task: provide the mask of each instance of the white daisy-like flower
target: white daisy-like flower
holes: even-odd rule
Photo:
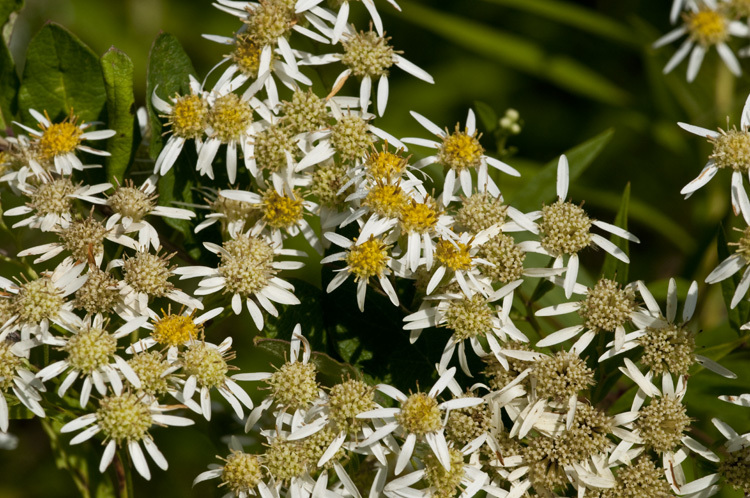
[[[432,84],[434,80],[431,75],[403,57],[400,51],[396,51],[389,43],[390,38],[383,36],[382,32],[376,33],[371,30],[366,32],[352,32],[345,34],[342,40],[344,52],[318,55],[308,55],[299,62],[303,65],[324,65],[339,61],[348,68],[339,74],[333,85],[334,90],[341,88],[346,80],[352,75],[360,79],[359,105],[362,110],[367,110],[370,100],[373,86],[377,80],[378,86],[376,104],[378,114],[382,116],[386,109],[389,93],[389,71],[394,65],[415,77]]]
[[[426,157],[417,162],[413,167],[420,168],[433,163],[440,163],[447,169],[443,187],[442,201],[445,206],[450,202],[456,189],[457,181],[466,196],[470,196],[472,192],[472,170],[477,170],[477,184],[479,192],[486,191],[495,196],[499,195],[500,191],[489,175],[488,165],[512,176],[520,176],[519,172],[509,165],[497,159],[487,156],[484,149],[479,141],[480,136],[476,128],[476,118],[473,110],[469,109],[465,126],[462,131],[457,123],[455,129],[451,134],[447,128],[443,130],[430,120],[418,113],[411,111],[411,115],[426,129],[438,137],[440,141],[428,140],[417,138],[404,138],[403,142],[430,148],[437,149],[437,154]]]
[[[228,496],[239,498],[245,498],[259,496],[266,498],[278,498],[278,494],[273,484],[269,487],[264,480],[263,460],[262,455],[257,455],[245,452],[238,438],[232,435],[229,444],[230,454],[225,458],[221,458],[223,465],[211,464],[208,471],[202,472],[193,481],[193,486],[206,480],[219,478],[222,482],[218,485],[229,491]]]
[[[686,185],[680,192],[687,198],[710,181],[720,169],[732,169],[731,190],[731,201],[733,209],[735,215],[742,214],[746,220],[750,220],[750,202],[743,185],[743,174],[750,174],[750,162],[746,156],[745,150],[750,144],[750,98],[749,96],[742,110],[740,130],[736,128],[726,131],[721,129],[714,131],[697,126],[684,123],[677,123],[680,127],[689,132],[705,138],[712,144],[713,149],[704,168],[697,177]]]
[[[747,476],[750,469],[750,433],[740,434],[733,429],[730,425],[717,418],[713,418],[712,422],[715,426],[726,439],[726,441],[723,445],[727,453],[719,467],[718,472],[725,484],[738,491],[743,491],[747,492],[748,484]]]
[[[92,196],[107,190],[111,185],[107,183],[95,185],[74,184],[69,177],[60,177],[56,179],[48,175],[46,181],[38,185],[24,184],[22,191],[30,200],[23,205],[12,208],[4,212],[4,216],[12,216],[31,215],[14,224],[12,228],[27,226],[45,231],[51,231],[57,227],[67,228],[73,218],[73,198],[77,196]]]
[[[77,124],[77,118],[72,113],[64,120],[58,123],[52,123],[48,115],[40,113],[32,108],[28,111],[38,123],[40,130],[36,130],[17,122],[13,122],[36,138],[36,144],[39,149],[39,154],[44,161],[54,162],[57,174],[70,175],[75,170],[83,170],[84,166],[75,154],[77,150],[100,156],[109,156],[110,152],[98,150],[82,144],[83,140],[100,140],[110,138],[117,133],[113,130],[85,131],[97,123],[85,123]]]
[[[729,244],[737,246],[735,253],[723,260],[706,278],[706,283],[713,284],[720,282],[732,276],[743,269],[750,261],[750,226],[742,230],[738,230],[742,235],[738,242]],[[734,309],[745,296],[750,288],[750,266],[743,273],[730,303],[730,308]]]
[[[400,406],[396,408],[380,408],[359,414],[356,418],[384,420],[385,424],[360,443],[360,446],[365,447],[380,440],[393,433],[405,436],[405,442],[400,449],[394,471],[397,476],[404,470],[412,456],[417,440],[426,441],[440,464],[447,470],[451,470],[451,453],[444,434],[443,411],[474,406],[484,403],[483,398],[471,397],[461,397],[438,403],[437,398],[454,378],[456,367],[451,367],[440,376],[434,385],[427,393],[419,392],[407,395],[391,385],[379,384],[376,389],[399,402]]]
[[[9,413],[8,406],[5,396],[10,390],[20,402],[33,413],[41,418],[45,417],[45,412],[40,403],[42,396],[38,393],[46,391],[44,386],[29,369],[27,358],[29,345],[11,341],[6,339],[0,340],[0,434],[7,433],[9,426]]]
[[[102,432],[106,443],[99,466],[99,471],[103,473],[112,461],[118,447],[126,447],[134,467],[141,476],[148,480],[151,476],[147,461],[141,448],[141,444],[153,461],[164,471],[169,467],[164,456],[153,441],[149,431],[153,425],[166,426],[187,426],[195,424],[191,419],[163,413],[176,407],[161,406],[154,400],[148,401],[126,390],[123,394],[107,396],[100,400],[98,410],[94,413],[86,414],[67,423],[59,431],[64,434],[84,429],[70,440],[70,445],[76,445],[88,440]]]
[[[140,187],[136,187],[132,181],[126,180],[123,185],[118,185],[112,194],[108,195],[104,198],[96,197],[90,194],[74,196],[97,205],[103,205],[109,207],[114,213],[107,218],[106,227],[117,233],[137,233],[140,246],[144,248],[150,246],[155,250],[160,247],[159,236],[156,230],[145,218],[149,216],[156,216],[175,219],[188,220],[195,217],[195,213],[189,210],[157,204],[157,187],[158,177],[154,175],[148,178]]]
[[[206,420],[211,420],[211,390],[215,388],[231,406],[236,414],[241,420],[245,417],[242,405],[251,410],[254,406],[250,397],[234,380],[244,380],[236,374],[231,376],[226,375],[232,368],[227,362],[235,358],[235,353],[231,350],[232,338],[227,336],[218,346],[201,340],[194,340],[188,343],[186,348],[179,353],[178,361],[186,378],[183,388],[176,398],[192,410],[203,415]],[[199,392],[200,405],[193,401],[193,396]]]
[[[625,230],[612,224],[589,218],[583,208],[567,200],[569,184],[569,167],[567,157],[561,154],[558,164],[556,188],[557,202],[543,207],[542,211],[531,216],[536,219],[540,236],[540,241],[529,241],[520,243],[526,250],[548,255],[554,258],[553,268],[567,268],[563,285],[567,299],[573,294],[577,279],[579,267],[579,252],[589,246],[597,246],[616,258],[626,263],[630,262],[627,254],[609,240],[598,234],[590,232],[594,226],[614,235],[636,243],[640,242],[636,236]]]
[[[616,282],[602,277],[593,288],[589,288],[583,300],[559,304],[540,309],[535,314],[539,316],[556,316],[576,312],[583,321],[582,324],[564,328],[548,335],[537,343],[537,347],[547,347],[567,341],[583,332],[570,351],[584,351],[598,333],[614,332],[614,350],[619,351],[625,342],[626,332],[625,325],[631,323],[637,310],[635,295],[636,284],[632,283],[622,287]]]
[[[194,140],[199,151],[207,124],[206,120],[208,112],[207,93],[203,90],[200,82],[193,76],[189,74],[189,83],[190,93],[185,95],[176,94],[164,100],[157,95],[157,88],[154,88],[151,98],[152,105],[166,121],[170,135],[156,160],[154,168],[154,174],[165,175],[173,166],[180,154],[187,140]]]
[[[356,0],[336,0],[335,4],[338,4],[339,8],[338,12],[335,17],[334,27],[331,38],[333,43],[337,43],[341,37],[347,30],[351,2],[356,2]],[[384,32],[381,18],[376,8],[374,0],[361,0],[365,6],[379,35],[383,36]],[[295,7],[296,12],[304,12],[312,9],[323,1],[321,0],[297,0]],[[399,11],[401,11],[400,6],[393,0],[387,0],[391,5]]]
[[[346,266],[338,271],[326,288],[326,292],[332,292],[347,280],[348,276],[353,275],[357,284],[357,301],[360,311],[364,310],[366,291],[370,278],[374,277],[378,279],[383,290],[396,307],[399,303],[399,299],[389,277],[399,266],[390,254],[392,245],[384,234],[390,230],[395,222],[380,219],[376,216],[371,216],[363,226],[356,240],[352,241],[341,235],[334,232],[326,232],[323,237],[346,250],[324,257],[320,263],[325,264],[340,261],[346,262]]]
[[[133,309],[140,315],[149,316],[153,315],[148,306],[150,299],[164,297],[185,306],[192,308],[203,309],[202,303],[176,287],[169,279],[175,275],[179,275],[178,267],[169,265],[170,260],[175,254],[159,254],[160,248],[154,254],[141,248],[135,255],[113,260],[107,265],[107,270],[114,268],[121,268],[123,275],[123,280],[119,282],[120,288],[120,295],[125,306]]]
[[[499,341],[505,342],[509,340],[528,342],[528,338],[511,322],[509,315],[512,304],[512,291],[522,284],[523,280],[518,280],[501,288],[488,297],[478,293],[468,296],[461,293],[428,296],[423,304],[434,303],[429,307],[422,306],[420,310],[403,318],[406,323],[403,328],[411,331],[410,338],[411,343],[416,341],[423,329],[430,327],[445,327],[453,331],[445,347],[440,360],[440,366],[446,369],[457,347],[460,366],[464,372],[471,377],[466,354],[466,345],[467,339],[477,356],[483,357],[487,355],[479,338],[486,340],[492,352],[497,355],[501,354],[502,347]],[[502,307],[498,310],[492,303],[503,299]]]
[[[14,137],[10,136],[4,138],[7,144],[4,156],[0,163],[4,172],[0,177],[0,181],[8,184],[15,195],[19,195],[24,191],[28,191],[30,179],[32,184],[44,183],[52,179],[51,173],[54,169],[54,163],[39,164],[45,162],[32,141],[27,135],[20,134]]]
[[[613,342],[607,345],[609,349],[598,359],[602,361],[640,346],[644,349],[638,362],[648,369],[649,375],[668,377],[672,375],[687,375],[690,368],[696,363],[726,378],[737,378],[736,374],[707,357],[695,353],[695,332],[690,330],[690,323],[696,308],[698,293],[697,281],[692,282],[686,297],[680,321],[677,321],[678,298],[675,279],[670,279],[667,292],[666,314],[662,314],[658,303],[642,281],[637,282],[639,293],[647,309],[640,308],[631,316],[632,322],[639,329],[625,335],[622,345],[618,350]]]
[[[43,383],[68,372],[58,389],[58,394],[61,398],[79,377],[83,378],[79,401],[82,408],[87,405],[93,386],[102,397],[107,393],[106,383],[110,384],[114,392],[119,396],[123,391],[121,373],[134,388],[140,388],[140,380],[126,361],[117,354],[117,341],[139,328],[147,321],[148,317],[138,317],[126,322],[112,333],[107,331],[107,324],[102,314],[98,314],[85,318],[79,327],[72,330],[71,336],[48,336],[42,341],[46,344],[55,346],[68,355],[64,359],[50,364],[35,374]]]
[[[21,339],[25,341],[31,338],[43,339],[49,335],[50,322],[65,328],[77,326],[81,321],[79,317],[73,313],[73,303],[65,299],[78,290],[85,283],[85,278],[79,277],[86,264],[80,264],[70,267],[58,265],[52,273],[44,273],[39,278],[28,281],[15,283],[0,276],[0,288],[13,295],[10,304],[12,315],[1,327],[2,334],[14,329],[20,331]]]
[[[423,197],[417,190],[411,192],[410,197],[401,208],[398,217],[398,223],[395,227],[394,236],[400,240],[402,235],[406,240],[402,260],[402,264],[414,273],[423,261],[427,269],[432,267],[437,246],[435,240],[457,238],[450,228],[454,219],[438,208],[438,202],[428,195]]]
[[[253,230],[269,231],[272,241],[279,244],[287,237],[293,237],[301,233],[311,246],[322,255],[323,248],[313,229],[305,218],[305,214],[314,213],[318,207],[314,202],[304,199],[300,190],[288,186],[279,180],[274,182],[274,186],[259,193],[239,190],[219,190],[219,196],[234,201],[244,202],[254,205],[260,214],[260,218]]]
[[[203,221],[194,227],[195,234],[219,222],[222,232],[226,232],[230,237],[234,238],[247,229],[251,229],[250,225],[255,222],[258,214],[257,205],[248,202],[232,200],[219,195],[219,191],[208,187],[203,187],[198,190],[203,194],[205,204],[182,204],[197,209],[210,210],[211,212],[205,215]]]
[[[665,66],[663,72],[668,74],[689,55],[689,61],[687,71],[687,81],[692,82],[698,73],[704,57],[708,49],[715,46],[719,55],[728,69],[738,77],[742,72],[739,62],[727,43],[732,36],[745,37],[750,36],[750,29],[747,24],[737,20],[730,19],[719,7],[716,0],[700,0],[700,4],[691,1],[687,6],[687,12],[683,13],[684,24],[668,33],[659,39],[653,44],[653,48],[659,48],[680,38],[684,35],[688,36]]]
[[[299,299],[293,295],[294,286],[276,276],[279,271],[297,269],[305,265],[297,261],[275,261],[276,256],[292,256],[301,257],[306,254],[302,251],[282,248],[280,242],[271,241],[255,232],[249,232],[226,241],[221,246],[211,243],[203,243],[206,248],[219,256],[220,262],[216,268],[200,266],[176,268],[175,273],[181,275],[180,279],[202,277],[195,295],[206,295],[221,291],[232,295],[231,305],[234,313],[240,315],[244,302],[258,330],[262,330],[264,322],[261,308],[273,316],[278,316],[278,311],[272,303],[291,305],[300,304]]]

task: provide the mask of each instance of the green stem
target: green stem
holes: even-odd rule
[[[134,498],[134,494],[132,476],[132,470],[129,458],[125,448],[120,448],[114,460],[114,467],[116,475],[116,480],[118,495],[121,498]]]

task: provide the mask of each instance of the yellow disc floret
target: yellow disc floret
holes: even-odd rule
[[[390,257],[388,254],[390,247],[381,240],[371,237],[368,241],[351,247],[346,256],[346,262],[349,267],[349,271],[355,276],[355,280],[365,279],[366,280],[374,276],[378,277],[382,276],[387,267]]]
[[[400,214],[407,201],[406,195],[399,185],[384,184],[378,181],[377,184],[371,188],[364,200],[362,201],[362,205],[368,208],[381,217],[393,218],[397,218]]]
[[[369,154],[365,163],[368,173],[376,179],[380,179],[391,180],[400,176],[406,168],[408,162],[407,158],[402,157],[399,153],[392,153],[387,151],[387,141],[382,151],[375,151]]]
[[[45,160],[50,160],[57,156],[63,155],[74,152],[77,146],[80,144],[83,131],[80,127],[76,125],[76,117],[71,114],[70,116],[60,123],[55,123],[47,126],[40,123],[43,133],[38,142],[39,154]],[[45,115],[49,119],[47,115],[45,110]]]
[[[704,7],[696,12],[686,13],[684,16],[685,23],[691,39],[696,42],[705,47],[722,43],[729,38],[728,19],[721,13],[708,7]]]
[[[713,136],[708,140],[713,146],[713,150],[709,158],[720,168],[726,168],[741,172],[746,174],[750,168],[750,132],[744,129],[740,130],[734,128],[727,131],[719,130],[720,134],[714,138]]]
[[[415,434],[420,436],[432,432],[438,431],[442,426],[442,422],[441,413],[436,400],[424,393],[416,393],[409,396],[401,405],[401,410],[396,416],[397,422],[403,427],[406,432]]]
[[[242,73],[253,78],[257,77],[260,61],[260,56],[262,48],[255,44],[249,35],[244,34],[238,36],[235,45],[235,50],[230,56]]]
[[[441,239],[436,245],[435,256],[439,263],[454,271],[459,270],[467,270],[471,268],[472,262],[472,258],[469,252],[469,245],[465,243]]]
[[[152,337],[157,343],[168,346],[177,346],[182,345],[198,337],[203,328],[201,324],[196,324],[192,315],[184,316],[185,315],[164,314],[164,316],[154,323],[154,328],[152,333]]]
[[[199,95],[188,95],[182,96],[176,95],[173,99],[172,113],[163,117],[168,118],[168,124],[171,126],[172,132],[175,136],[186,139],[197,139],[202,137],[207,123],[206,121],[208,109],[205,99]]]
[[[419,203],[412,199],[403,206],[400,213],[399,218],[401,229],[407,233],[416,233],[420,234],[428,232],[437,224],[439,215],[435,201],[430,197],[423,203]]]
[[[438,162],[457,171],[478,167],[480,165],[484,150],[479,141],[480,136],[478,136],[476,130],[472,135],[465,131],[461,131],[457,124],[454,132],[444,138],[438,152]]]
[[[303,200],[294,193],[290,196],[282,195],[277,192],[273,189],[269,189],[263,195],[263,206],[264,214],[263,219],[269,226],[279,229],[287,229],[297,224],[303,218]]]
[[[213,135],[223,143],[228,143],[239,139],[242,135],[246,133],[253,120],[253,110],[249,103],[234,93],[229,93],[216,99],[207,115],[207,122],[213,132]]]

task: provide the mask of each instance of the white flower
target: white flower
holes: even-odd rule
[[[357,0],[344,0],[340,2],[339,12],[336,14],[333,32],[331,37],[333,43],[338,43],[340,37],[347,30],[350,7],[350,3]],[[383,25],[379,14],[376,8],[374,0],[361,0],[365,6],[379,35],[383,37]],[[321,0],[298,0],[295,6],[296,12],[304,12],[312,9],[323,1]],[[394,0],[387,0],[393,7],[400,11],[402,10]]]
[[[258,330],[262,330],[264,322],[261,308],[275,317],[279,314],[272,302],[290,305],[301,303],[293,294],[294,286],[276,276],[280,270],[301,268],[304,263],[293,261],[275,261],[276,256],[304,256],[303,252],[291,249],[283,249],[280,242],[273,242],[256,233],[249,232],[226,241],[221,246],[207,242],[203,245],[210,251],[218,255],[221,260],[216,268],[200,266],[176,268],[175,273],[181,275],[180,279],[202,277],[195,295],[206,295],[221,291],[232,294],[231,306],[235,314],[241,314],[244,302]]]
[[[411,111],[411,115],[426,129],[438,137],[440,141],[428,140],[417,138],[404,138],[403,142],[430,148],[438,150],[437,154],[424,158],[413,166],[419,169],[429,164],[436,163],[441,164],[448,169],[445,178],[441,200],[445,206],[450,202],[456,189],[456,180],[460,183],[461,188],[466,196],[470,196],[472,192],[472,170],[476,170],[478,191],[486,191],[497,197],[500,193],[498,188],[488,173],[488,165],[512,176],[521,176],[518,171],[504,162],[486,155],[484,149],[479,142],[479,137],[476,127],[476,118],[473,110],[469,109],[464,130],[462,131],[457,123],[454,132],[450,133],[447,128],[443,130],[430,120],[418,113]]]
[[[750,229],[741,230],[742,235],[739,241],[733,245],[737,246],[736,252],[725,259],[706,277],[705,283],[714,284],[729,278],[744,268],[748,263],[747,257],[750,256]],[[730,309],[735,308],[744,297],[750,287],[750,267],[743,272],[742,277],[736,288],[730,303]]]
[[[400,402],[400,408],[380,408],[359,414],[356,418],[371,419],[380,419],[387,422],[373,434],[359,444],[364,447],[376,442],[397,431],[405,436],[405,441],[400,449],[395,468],[395,475],[400,474],[409,462],[418,439],[427,442],[433,453],[446,470],[451,470],[450,451],[444,435],[442,411],[474,406],[484,403],[483,398],[469,397],[456,398],[439,404],[436,399],[453,379],[456,371],[455,367],[451,367],[442,374],[428,393],[418,392],[407,396],[395,387],[383,384],[376,386],[378,390]]]
[[[700,4],[689,2],[688,6],[688,12],[684,14],[685,21],[683,25],[671,31],[659,39],[653,44],[653,48],[658,48],[678,39],[687,34],[688,38],[681,45],[664,68],[665,75],[671,71],[689,55],[689,60],[687,72],[687,81],[692,82],[697,75],[706,52],[710,47],[715,46],[717,51],[729,70],[737,76],[741,75],[742,70],[736,57],[727,43],[731,36],[746,37],[750,34],[750,30],[746,24],[739,21],[729,19],[718,6],[715,0],[702,0]]]
[[[140,388],[140,381],[130,366],[117,353],[117,340],[128,335],[139,328],[147,321],[147,317],[139,317],[128,321],[112,333],[106,332],[107,325],[101,313],[92,317],[88,316],[79,327],[72,331],[72,335],[64,337],[58,336],[50,336],[44,339],[45,344],[56,346],[68,355],[65,359],[50,364],[35,374],[43,383],[68,372],[58,389],[58,394],[61,398],[79,377],[83,376],[83,384],[80,391],[79,405],[84,408],[88,402],[92,388],[95,387],[98,393],[103,396],[108,392],[105,383],[110,383],[114,392],[119,396],[123,391],[123,385],[120,374],[124,376],[133,387]]]
[[[321,260],[322,265],[338,261],[346,261],[346,266],[338,271],[326,288],[326,292],[332,292],[347,280],[349,275],[353,275],[357,284],[357,302],[360,310],[364,310],[366,291],[370,278],[376,277],[380,283],[383,290],[396,307],[399,303],[398,297],[389,277],[396,267],[396,262],[390,255],[392,246],[383,235],[392,228],[394,222],[380,219],[373,214],[363,226],[356,240],[352,241],[341,235],[334,232],[325,232],[324,237],[330,241],[347,250],[329,255]]]
[[[10,390],[21,403],[33,413],[40,417],[45,417],[45,412],[39,402],[43,399],[39,393],[46,390],[44,386],[28,368],[27,355],[28,357],[28,349],[32,344],[14,343],[4,337],[0,342],[0,440],[9,429],[9,412],[5,394]]]
[[[720,169],[732,169],[731,190],[731,202],[735,215],[742,213],[747,223],[750,218],[750,202],[743,185],[743,174],[750,173],[750,164],[744,152],[750,143],[750,98],[749,96],[742,110],[740,129],[733,128],[727,131],[721,130],[713,131],[697,126],[684,123],[677,123],[680,127],[689,132],[705,138],[712,144],[713,149],[708,161],[698,176],[679,191],[687,198],[710,181]]]
[[[76,150],[100,156],[110,156],[109,152],[94,149],[81,143],[85,140],[98,140],[110,138],[117,133],[113,130],[85,131],[96,123],[88,123],[76,124],[77,118],[72,114],[61,122],[52,124],[47,114],[43,115],[34,109],[29,109],[29,113],[37,120],[40,131],[26,126],[17,122],[13,122],[27,131],[36,138],[36,144],[39,149],[40,156],[46,161],[53,161],[58,174],[70,175],[75,170],[83,170],[84,166],[75,154]]]
[[[186,426],[193,425],[193,421],[184,417],[169,415],[162,413],[175,408],[159,405],[156,401],[146,402],[133,393],[126,392],[120,395],[104,397],[100,402],[97,412],[84,415],[69,422],[60,429],[60,433],[67,433],[86,428],[70,440],[70,445],[76,445],[90,439],[100,432],[104,435],[106,444],[98,470],[103,473],[112,461],[118,447],[126,447],[135,468],[140,475],[148,480],[151,475],[146,459],[140,445],[142,444],[146,451],[156,464],[164,471],[169,467],[164,456],[157,447],[148,431],[154,424],[162,426]]]
[[[232,338],[227,336],[218,346],[201,340],[193,340],[188,343],[186,349],[181,352],[178,360],[182,368],[182,373],[187,377],[182,390],[176,397],[189,408],[197,413],[201,413],[207,421],[211,419],[211,405],[210,392],[215,388],[232,407],[235,413],[240,419],[244,418],[243,404],[249,409],[253,409],[253,403],[250,397],[234,380],[244,380],[236,375],[226,376],[231,367],[226,362],[236,356],[231,350]],[[200,405],[196,404],[192,399],[195,393],[199,393]]]
[[[568,161],[565,155],[561,155],[558,164],[556,189],[558,201],[543,208],[542,212],[528,216],[536,219],[541,218],[537,223],[541,236],[539,242],[529,241],[521,243],[526,250],[548,255],[555,258],[553,268],[567,268],[563,285],[567,299],[573,294],[577,279],[579,267],[579,259],[578,252],[591,245],[597,246],[623,262],[629,263],[629,257],[613,243],[600,235],[591,232],[591,227],[595,226],[612,234],[636,243],[640,242],[636,236],[621,228],[602,221],[590,219],[584,210],[579,206],[567,201],[569,182],[569,170]],[[568,256],[566,265],[565,256]]]

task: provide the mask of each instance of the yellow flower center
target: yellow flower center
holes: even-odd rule
[[[416,393],[411,395],[402,403],[401,410],[396,416],[396,419],[407,432],[418,435],[422,435],[439,430],[442,426],[441,414],[437,401],[433,398],[423,393]]]
[[[222,143],[228,143],[234,140],[238,140],[241,136],[247,132],[253,120],[253,110],[249,103],[234,93],[229,93],[216,99],[208,114],[207,118],[208,124],[214,132],[214,136],[219,139]]]
[[[407,164],[407,159],[393,153],[385,151],[371,153],[367,159],[366,166],[370,174],[377,179],[383,178],[388,180],[401,175],[405,169]]]
[[[466,270],[471,269],[472,259],[469,253],[469,244],[441,239],[436,245],[435,258],[443,265],[454,271],[459,270]]]
[[[733,129],[726,131],[720,130],[720,134],[715,138],[709,138],[709,142],[713,145],[713,150],[709,158],[714,160],[717,167],[722,168],[730,168],[738,172],[746,173],[750,168],[750,131]]]
[[[355,275],[355,280],[368,279],[373,276],[381,276],[385,270],[390,259],[388,252],[389,246],[385,244],[382,240],[371,237],[369,240],[361,244],[352,246],[346,256],[346,262],[350,269],[350,272]]]
[[[455,132],[443,139],[443,142],[438,152],[438,161],[446,166],[458,171],[476,167],[480,165],[484,149],[480,143],[476,132],[471,135],[465,132],[460,131],[457,124]]]
[[[727,19],[720,13],[709,8],[704,8],[696,12],[685,15],[685,23],[691,38],[696,42],[704,46],[709,46],[724,42],[729,36]]]
[[[175,97],[171,115],[167,116],[171,125],[173,134],[179,138],[194,139],[202,137],[206,126],[207,108],[205,100],[200,95],[187,95]]]
[[[274,228],[288,228],[294,225],[302,219],[303,213],[302,198],[284,196],[279,194],[273,189],[269,189],[263,194],[264,218],[268,225]]]
[[[83,132],[75,123],[74,118],[70,121],[65,121],[53,124],[46,128],[39,140],[39,146],[40,156],[46,160],[50,160],[57,156],[73,152],[80,143]]]
[[[408,233],[416,232],[421,234],[429,231],[435,226],[438,220],[438,213],[433,203],[419,203],[412,199],[411,202],[406,204],[401,210],[399,219],[402,230]]]
[[[187,316],[167,314],[154,323],[154,329],[152,333],[152,338],[160,344],[171,346],[177,346],[182,345],[192,339],[197,338],[203,326],[195,323],[192,316]]]
[[[262,48],[254,43],[248,35],[240,35],[237,39],[235,49],[231,56],[232,59],[244,74],[252,77],[256,77],[258,72]]]
[[[405,194],[399,185],[379,184],[371,189],[362,203],[364,205],[380,216],[392,218],[398,217],[406,204],[406,198]]]

